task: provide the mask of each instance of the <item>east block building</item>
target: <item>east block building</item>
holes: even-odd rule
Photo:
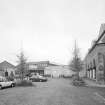
[[[48,75],[52,77],[68,77],[73,76],[71,75],[75,73],[74,72],[70,70],[69,66],[67,65],[59,65],[55,66],[49,66],[45,68],[45,75]]]
[[[91,78],[89,79],[95,80],[101,83],[105,82],[105,24],[102,24],[100,29],[99,36],[96,41],[93,42],[95,43],[93,43],[91,48],[89,50],[84,60],[84,67],[86,71],[86,77]]]

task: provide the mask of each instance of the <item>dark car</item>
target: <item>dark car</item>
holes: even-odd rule
[[[32,80],[32,82],[46,82],[47,80],[47,78],[39,75],[34,75],[30,77],[30,80]]]

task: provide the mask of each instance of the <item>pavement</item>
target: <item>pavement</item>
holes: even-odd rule
[[[87,86],[94,87],[105,87],[105,84],[100,84],[95,81],[89,80],[91,79],[84,79],[85,83],[86,81]]]

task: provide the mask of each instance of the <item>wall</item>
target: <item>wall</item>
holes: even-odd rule
[[[98,80],[99,80],[99,64],[100,66],[99,61],[99,53],[103,55],[104,53],[105,55],[105,45],[101,44],[100,44],[96,46],[86,57],[84,61],[85,66],[85,70],[89,68],[89,69],[93,69],[94,64],[94,60],[95,60],[96,72],[96,78],[92,78]],[[90,76],[91,78],[91,74],[90,72]],[[88,74],[87,75],[89,78]],[[102,61],[102,63],[103,63],[103,62]],[[87,66],[87,67],[86,68],[86,66]],[[89,66],[89,67],[88,68],[88,66]]]

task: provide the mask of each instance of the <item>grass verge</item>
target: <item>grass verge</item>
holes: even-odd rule
[[[31,82],[33,81],[27,80],[21,80],[17,82],[16,85],[17,86],[21,86],[25,87],[29,86],[33,86],[35,85]]]

